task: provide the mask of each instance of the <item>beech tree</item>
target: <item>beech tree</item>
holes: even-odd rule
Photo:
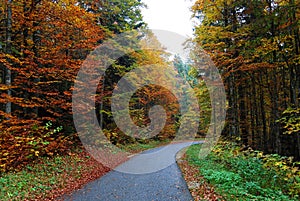
[[[94,23],[96,16],[77,6],[74,0],[51,1],[35,0],[29,1],[16,0],[12,1],[2,1],[2,10],[5,14],[1,22],[3,26],[0,34],[2,47],[0,51],[1,67],[1,75],[6,78],[0,85],[1,94],[0,101],[2,105],[0,126],[1,144],[1,168],[5,169],[10,166],[16,166],[22,162],[44,154],[52,155],[53,153],[66,148],[67,140],[72,130],[71,101],[72,85],[82,61],[91,49],[96,46],[98,41],[104,38],[104,31],[100,26]],[[47,125],[51,120],[52,130]],[[63,126],[65,135],[58,134],[62,131]],[[20,151],[24,154],[19,156]]]

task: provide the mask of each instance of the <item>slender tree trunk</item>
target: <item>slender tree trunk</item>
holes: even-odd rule
[[[261,114],[262,128],[263,139],[262,142],[263,142],[262,147],[266,152],[267,150],[268,137],[267,134],[267,126],[266,115],[265,106],[264,108],[265,102],[264,91],[262,87],[259,89],[260,93],[260,110]],[[260,71],[259,75],[260,79],[260,83],[263,84],[263,81],[262,74]]]
[[[254,135],[253,144],[252,146],[262,149],[263,139],[263,137],[261,133],[261,129],[262,125],[260,120],[259,119],[259,113],[260,115],[259,107],[259,103],[257,100],[259,99],[258,90],[256,86],[255,78],[254,71],[252,75],[251,74],[252,88],[252,110],[253,114],[252,123],[252,127]]]
[[[299,27],[297,22],[297,18],[296,14],[297,10],[297,8],[299,12],[299,7],[296,6],[294,0],[290,0],[290,4],[292,9],[292,20],[293,24],[295,24],[293,28],[294,42],[295,50],[295,54],[298,55],[300,54],[300,40]],[[296,63],[295,66],[295,75],[296,73],[295,80],[295,84],[296,102],[296,106],[300,106],[300,100],[299,102],[300,94],[300,71],[299,67],[300,67],[298,63]]]
[[[297,149],[298,147],[297,152],[299,152],[294,154],[297,154],[297,159],[295,160],[300,160],[300,134],[298,134],[300,133],[296,134],[297,142]]]
[[[39,44],[40,40],[40,37],[38,36],[40,31],[39,30],[35,30],[32,35],[32,40],[34,45],[33,46],[33,51],[35,56],[34,61],[37,65],[38,68],[43,68],[42,64],[36,59],[40,57],[38,49]],[[36,5],[41,1],[39,0],[35,0],[35,1],[32,5],[31,12],[36,12]],[[36,116],[39,116],[39,108],[37,107],[33,109]],[[37,83],[41,81],[40,77],[38,77],[34,79],[34,82]],[[32,26],[33,24],[34,30],[38,25],[39,24],[35,21],[34,20]],[[34,95],[39,98],[41,96],[37,93]],[[65,85],[61,85],[62,87]]]
[[[284,64],[281,68],[281,87],[283,91],[283,108],[287,108],[288,104],[287,103],[288,97],[288,93],[286,81],[287,76],[286,75],[286,70]]]
[[[278,123],[275,121],[279,119],[279,111],[278,96],[277,83],[276,70],[274,69],[272,73],[273,75],[273,92],[271,95],[272,105],[272,109],[271,126],[270,124],[271,129],[271,133],[272,137],[274,140],[272,140],[273,142],[273,150],[271,150],[276,152],[274,153],[281,153],[281,148],[280,135],[280,131]]]
[[[246,100],[245,88],[241,83],[238,88],[239,100],[239,105],[238,103],[239,111],[239,116],[240,120],[239,121],[240,133],[241,139],[244,145],[248,145],[248,135],[247,117]]]
[[[296,103],[296,88],[295,90],[296,82],[295,84],[296,78],[294,70],[294,68],[291,64],[289,68],[290,78],[290,102],[292,106],[293,104],[293,107]]]
[[[6,39],[6,52],[7,54],[11,54],[12,32],[12,0],[8,0],[7,5],[7,22]],[[8,86],[11,86],[12,80],[12,75],[11,71],[7,66],[6,70],[5,74],[6,74],[5,80],[5,84]],[[6,104],[6,108],[5,110],[7,114],[10,114],[12,111],[12,106],[11,102],[7,102]],[[8,89],[7,91],[7,95],[11,97],[12,93],[11,89]]]
[[[228,79],[229,91],[228,97],[229,101],[229,108],[230,106],[229,115],[229,122],[230,120],[229,128],[230,136],[239,137],[238,130],[238,122],[237,101],[237,97],[236,99],[237,94],[235,84],[235,79],[233,74],[232,72]]]
[[[253,145],[256,141],[256,131],[255,133],[256,128],[255,115],[256,117],[255,110],[255,101],[256,97],[255,92],[255,82],[253,81],[253,76],[251,76],[251,85],[250,83],[251,89],[250,95],[251,94],[252,94],[249,98],[250,104],[249,102],[250,119],[251,123],[250,125],[251,133],[251,137],[250,146],[254,146]]]

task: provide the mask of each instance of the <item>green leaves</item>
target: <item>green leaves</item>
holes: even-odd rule
[[[289,107],[289,108],[285,110],[282,114],[282,117],[278,120],[276,121],[282,124],[284,130],[284,134],[290,134],[288,135],[295,134],[299,134],[300,132],[300,108],[293,108]]]
[[[92,5],[91,11],[99,14],[98,20],[99,20],[101,25],[114,33],[120,33],[131,30],[141,28],[145,25],[143,21],[141,12],[140,8],[145,6],[141,1],[137,0],[97,0],[90,3],[88,1],[84,1],[88,4]]]
[[[198,159],[199,147],[200,145],[195,145],[189,148],[187,152],[187,158],[190,164],[195,165],[199,168],[201,175],[210,183],[214,186],[218,194],[220,194],[228,200],[283,200],[298,200],[299,197],[300,187],[298,178],[300,173],[295,163],[284,157],[277,155],[263,155],[260,151],[247,150],[243,149],[236,144],[228,141],[219,141],[210,154],[204,159]]]

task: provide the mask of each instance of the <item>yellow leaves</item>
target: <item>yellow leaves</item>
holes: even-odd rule
[[[5,91],[11,89],[16,88],[18,87],[5,85],[4,84],[0,84],[0,91]]]
[[[277,162],[276,161],[274,165],[277,166],[281,167],[287,163],[280,161]]]
[[[31,46],[34,45],[34,41],[32,39],[28,39],[27,40],[26,39],[27,45]]]
[[[193,6],[192,5],[192,9],[194,12],[203,10],[204,6],[204,1],[206,0],[197,0]]]
[[[3,154],[4,157],[9,155],[9,153],[7,152]]]
[[[57,83],[60,83],[62,81],[48,81],[44,82],[40,82],[34,83],[37,85],[49,85]]]
[[[12,61],[12,62],[20,64],[21,63],[20,59],[10,54],[5,54],[6,58]]]
[[[293,172],[291,173],[296,173],[300,170],[299,169],[298,167],[293,167],[291,171]]]
[[[262,38],[260,42],[261,42],[261,45],[258,49],[257,47],[257,51],[261,52],[263,54],[267,54],[274,51],[278,50],[278,44],[275,43],[273,39]]]
[[[263,152],[258,152],[257,155],[258,159],[259,158],[263,157]]]
[[[34,152],[32,153],[36,156],[40,156],[39,155],[40,152],[35,150],[36,149],[32,149],[29,151]]]

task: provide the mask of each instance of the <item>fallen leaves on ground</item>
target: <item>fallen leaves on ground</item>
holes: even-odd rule
[[[46,201],[55,200],[62,200],[62,195],[69,194],[81,188],[86,184],[99,178],[111,170],[110,168],[104,166],[90,156],[86,151],[79,152],[71,153],[72,157],[77,157],[79,162],[74,165],[82,167],[80,172],[75,168],[73,169],[74,171],[65,172],[61,174],[61,178],[59,182],[54,185],[50,185],[52,189],[39,196],[36,196],[35,199],[30,200],[42,200]],[[124,157],[120,157],[120,161],[115,161],[116,164],[120,164],[126,161]],[[71,166],[75,164],[70,163]],[[115,160],[119,160],[116,158],[115,156]]]
[[[185,160],[186,158],[184,154],[181,159],[177,160],[177,164],[178,164],[181,170],[185,180],[189,188],[190,192],[192,196],[195,201],[201,201],[205,200],[210,201],[226,201],[222,197],[215,192],[214,187],[207,182],[201,175],[199,171],[199,168],[189,165],[187,161]]]

